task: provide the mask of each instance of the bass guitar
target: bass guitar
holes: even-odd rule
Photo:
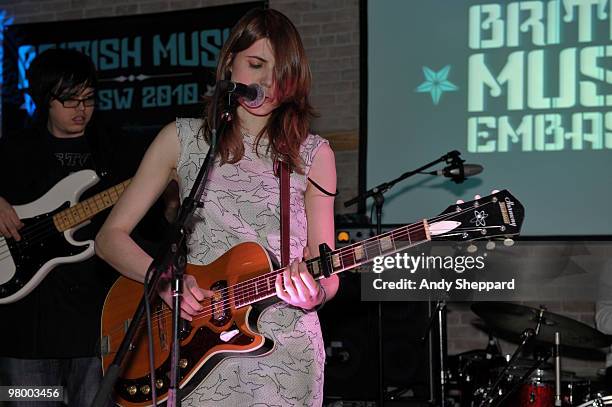
[[[186,396],[202,381],[220,361],[227,357],[252,357],[266,353],[273,347],[273,341],[256,332],[258,318],[267,303],[276,298],[275,279],[285,269],[274,269],[269,255],[265,249],[256,242],[239,243],[209,265],[187,265],[186,273],[194,275],[200,287],[214,291],[213,296],[202,301],[204,310],[190,322],[184,321],[180,334],[180,353],[179,370],[181,394]],[[477,200],[451,206],[434,218],[420,221],[333,251],[323,244],[320,250],[321,256],[306,261],[307,269],[316,280],[364,265],[379,256],[392,254],[432,240],[466,241],[504,236],[509,237],[519,234],[524,216],[524,207],[509,192],[504,190]],[[143,285],[121,276],[111,289],[105,301],[102,318],[102,358],[105,371],[110,366],[126,332],[143,293]],[[152,400],[146,328],[143,324],[139,329],[114,388],[116,402],[123,406],[150,406]],[[160,402],[167,399],[169,382],[172,320],[171,311],[160,299],[152,308],[153,320],[152,328],[157,396]]]
[[[24,226],[19,231],[21,237],[20,241],[0,236],[0,304],[12,303],[29,294],[45,277],[53,268],[60,264],[80,262],[94,255],[94,240],[78,242],[73,237],[73,233],[88,222],[93,216],[114,205],[131,180],[127,180],[101,192],[81,202],[77,202],[83,192],[98,182],[99,178],[93,170],[83,170],[74,173],[63,179],[36,201],[13,207]]]

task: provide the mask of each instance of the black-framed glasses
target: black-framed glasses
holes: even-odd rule
[[[91,107],[95,106],[96,102],[95,96],[92,95],[86,98],[72,98],[64,99],[57,97],[55,97],[62,105],[65,108],[77,108],[82,102],[84,107]]]

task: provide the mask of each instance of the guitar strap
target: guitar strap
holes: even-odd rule
[[[290,260],[290,209],[289,205],[290,187],[290,172],[289,165],[283,161],[278,161],[277,170],[280,183],[280,231],[281,253],[281,267],[284,267],[288,265]]]

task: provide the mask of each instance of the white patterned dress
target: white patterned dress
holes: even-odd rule
[[[258,331],[275,342],[274,348],[267,354],[256,357],[229,358],[220,363],[183,401],[183,406],[321,406],[323,394],[323,374],[325,354],[318,317],[315,312],[307,313],[280,301],[264,310],[257,322]],[[279,180],[274,174],[272,159],[265,155],[266,140],[261,140],[259,157],[254,150],[255,136],[244,135],[245,154],[236,164],[215,165],[210,175],[204,199],[204,208],[196,211],[196,221],[188,241],[188,262],[195,264],[209,264],[239,242],[256,241],[280,258],[280,223]],[[292,259],[301,257],[307,242],[307,223],[304,201],[308,173],[316,152],[326,140],[310,134],[301,147],[300,154],[305,166],[305,175],[292,172],[290,194],[290,254]],[[201,119],[177,119],[176,123],[181,152],[177,164],[181,200],[188,196],[208,149],[208,145],[201,135]]]

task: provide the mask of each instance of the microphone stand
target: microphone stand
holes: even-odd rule
[[[186,263],[186,254],[183,249],[188,225],[196,209],[204,206],[201,200],[208,178],[208,174],[216,155],[219,134],[223,133],[227,124],[231,119],[231,97],[221,116],[221,122],[217,123],[217,113],[218,99],[221,92],[217,87],[211,101],[214,108],[210,147],[190,192],[189,196],[185,198],[176,218],[146,273],[151,276],[147,283],[150,287],[149,291],[144,293],[138,306],[132,318],[128,329],[111,364],[108,368],[100,387],[92,404],[93,407],[107,407],[113,388],[118,378],[123,361],[133,346],[133,340],[141,323],[145,310],[145,295],[150,303],[157,297],[158,288],[162,275],[171,268],[173,307],[171,370],[167,406],[180,406],[180,397],[177,397],[180,379],[184,376],[178,365],[180,358],[180,342],[178,330],[180,311],[180,304],[183,286],[182,282]],[[154,386],[151,391],[156,391]]]
[[[420,339],[422,344],[426,343],[429,336],[429,346],[432,347],[433,343],[430,334],[434,323],[437,317],[439,341],[438,343],[439,361],[440,399],[439,406],[444,407],[446,402],[446,379],[445,364],[447,356],[447,305],[445,300],[437,300],[434,312],[431,312],[431,315],[423,335]],[[433,383],[430,383],[430,389],[431,395],[430,402],[435,404]],[[431,371],[430,378],[433,377],[433,369],[430,368]],[[430,351],[430,363],[432,363],[431,349]]]
[[[463,161],[460,157],[460,151],[454,150],[437,159],[414,170],[406,172],[391,181],[384,182],[373,188],[345,202],[343,206],[348,207],[354,204],[365,200],[370,197],[374,200],[376,215],[376,235],[382,234],[382,208],[384,204],[384,194],[397,183],[403,180],[421,172],[441,162],[445,162],[449,165],[457,166],[460,170],[461,177],[453,177],[453,180],[458,183],[463,181]],[[377,311],[378,317],[378,340],[379,378],[378,382],[379,388],[379,407],[384,406],[385,393],[383,375],[383,369],[382,312],[382,302],[378,301]],[[439,320],[441,334],[445,330],[442,325],[446,326],[446,317],[445,308],[436,307],[440,310]],[[441,406],[444,407],[445,394],[444,379],[444,373],[442,370],[441,377]],[[444,366],[445,353],[444,350],[444,341],[440,340],[440,366]]]
[[[460,172],[463,173],[462,169],[464,160],[460,159],[460,151],[454,150],[439,158],[415,170],[409,171],[390,181],[384,182],[373,188],[345,202],[343,206],[347,207],[371,197],[375,198],[375,203],[378,204],[376,196],[378,194],[383,194],[397,183],[405,179],[421,172],[441,162],[445,162],[449,165],[460,167]],[[381,200],[380,207],[384,203],[384,199]],[[453,177],[454,182],[461,182],[457,180]]]

